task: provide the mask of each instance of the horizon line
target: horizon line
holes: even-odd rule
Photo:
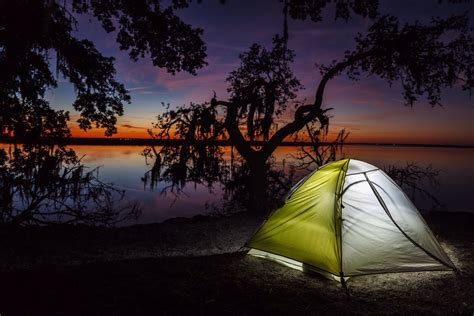
[[[184,141],[181,139],[162,139],[140,138],[116,137],[111,138],[105,137],[71,137],[66,139],[61,140],[61,143],[68,145],[150,145],[166,145],[174,143],[177,144]],[[382,142],[345,142],[341,145],[356,146],[354,145],[396,147],[434,147],[457,148],[474,148],[474,144],[444,144],[422,143],[404,143]],[[284,141],[278,146],[311,146],[313,143],[306,141]],[[0,143],[12,143],[14,139],[8,138],[0,137]],[[224,146],[231,146],[229,140],[218,140],[217,143],[220,143]],[[256,146],[263,145],[265,141],[247,141]],[[320,142],[319,144],[323,145],[340,144],[335,142]],[[22,143],[20,139],[17,143]]]

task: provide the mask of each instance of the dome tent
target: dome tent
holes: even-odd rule
[[[296,269],[314,271],[343,282],[346,277],[380,273],[457,269],[441,247],[416,208],[395,182],[380,169],[367,163],[352,159],[344,159],[326,165],[313,172],[296,184],[286,197],[282,206],[270,214],[246,245],[250,250],[248,254],[273,260]]]

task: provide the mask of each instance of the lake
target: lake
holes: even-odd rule
[[[139,201],[143,209],[142,215],[138,223],[160,222],[170,218],[179,217],[190,217],[211,212],[206,207],[206,203],[218,203],[221,197],[221,191],[218,185],[212,194],[207,188],[190,184],[184,188],[185,194],[177,198],[171,194],[164,195],[160,192],[165,184],[161,184],[153,190],[144,186],[141,177],[149,169],[140,153],[144,148],[140,146],[72,146],[80,157],[84,155],[83,161],[87,166],[92,167],[100,166],[100,178],[107,182],[113,182],[117,187],[126,190],[127,199]],[[340,156],[363,160],[379,167],[391,164],[403,166],[408,162],[415,162],[423,166],[430,164],[436,169],[440,170],[437,186],[425,184],[429,192],[437,197],[443,205],[436,205],[427,199],[419,198],[414,201],[418,208],[424,211],[435,210],[457,212],[473,212],[474,192],[474,167],[472,163],[474,156],[474,148],[455,148],[421,147],[346,145]],[[295,162],[290,153],[296,153],[296,147],[280,147],[275,154],[277,164],[287,167]],[[302,177],[310,171],[300,170],[297,174],[297,179]]]

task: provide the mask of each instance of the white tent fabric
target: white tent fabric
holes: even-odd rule
[[[444,270],[454,266],[439,244],[415,207],[398,186],[380,169],[362,161],[350,159],[343,189],[342,204],[342,259],[344,275],[359,275],[386,272],[394,272],[428,270]]]
[[[251,255],[272,260],[302,271],[312,270],[340,281],[353,276],[381,273],[457,269],[442,248],[416,208],[398,185],[380,169],[368,163],[352,159],[344,159],[320,168],[298,182],[286,197],[284,205],[278,209],[266,220],[248,243]]]

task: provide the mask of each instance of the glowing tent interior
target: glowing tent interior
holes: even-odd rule
[[[248,254],[273,260],[296,269],[314,271],[340,281],[352,276],[380,273],[434,270],[456,270],[455,266],[443,250],[417,209],[396,183],[380,169],[367,163],[352,159],[344,159],[324,166],[313,172],[294,186],[285,199],[284,204],[269,216],[246,245],[250,250]]]

